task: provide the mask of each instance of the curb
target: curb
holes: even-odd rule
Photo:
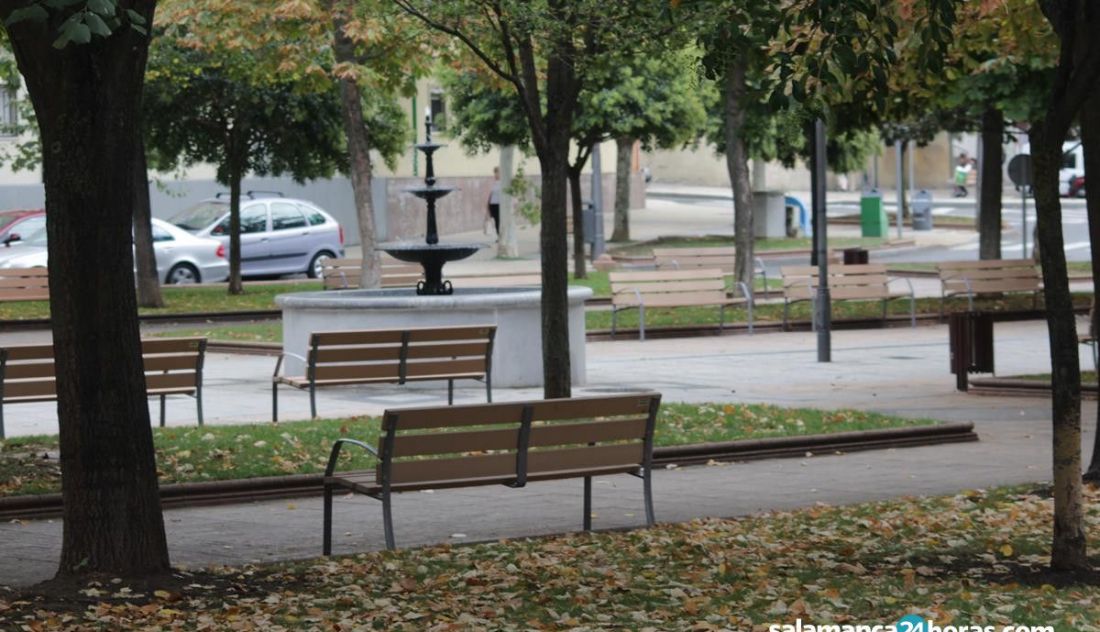
[[[969,381],[970,387],[967,393],[984,396],[1013,396],[1039,398],[1050,398],[1052,388],[1050,382],[1013,378],[974,378]],[[1097,384],[1081,384],[1081,395],[1083,399],[1094,400],[1098,399]]]
[[[945,423],[928,426],[850,432],[794,437],[781,437],[654,448],[654,464],[659,467],[705,464],[714,461],[730,462],[774,458],[806,457],[807,453],[821,454],[921,446],[978,441],[972,423]],[[202,507],[269,500],[319,496],[323,490],[321,473],[208,482],[168,484],[160,486],[161,503],[164,508]],[[60,517],[62,509],[61,493],[0,498],[0,520],[7,521]]]

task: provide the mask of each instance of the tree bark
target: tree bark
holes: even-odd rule
[[[572,209],[574,278],[579,279],[586,278],[585,238],[583,220],[583,202],[581,188],[581,173],[585,161],[578,157],[576,161],[567,168],[570,197],[570,205]]]
[[[1058,175],[1065,129],[1048,130],[1044,123],[1032,127],[1030,138],[1035,181],[1034,186],[1051,358],[1052,381],[1054,509],[1054,530],[1051,567],[1056,570],[1070,570],[1088,567],[1082,488],[1081,449],[1080,376],[1076,325],[1066,268],[1060,199],[1058,193]]]
[[[1100,335],[1100,323],[1096,309],[1095,298],[1100,287],[1100,186],[1090,188],[1086,186],[1086,201],[1090,241],[1093,246],[1091,250],[1091,267],[1093,280],[1094,296],[1093,308],[1090,312],[1090,335]],[[1087,174],[1092,167],[1092,173],[1100,173],[1100,95],[1094,95],[1086,101],[1079,114],[1079,118],[1084,156],[1084,169]],[[1084,476],[1085,481],[1100,482],[1100,432],[1097,432],[1089,465]],[[1098,407],[1097,427],[1100,428],[1100,407]]]
[[[500,235],[498,235],[498,257],[515,258],[519,256],[517,229],[514,200],[510,193],[514,172],[514,166],[515,146],[508,145],[500,147],[499,165],[501,177],[500,185],[501,189],[499,206],[500,220]]]
[[[629,218],[631,187],[631,171],[632,155],[635,139],[628,137],[618,137],[616,141],[617,150],[616,171],[616,183],[613,232],[610,241],[615,242],[623,242],[630,241],[630,229]]]
[[[735,281],[745,283],[751,288],[753,281],[754,234],[751,184],[747,152],[741,130],[745,121],[744,100],[747,89],[746,76],[747,70],[741,57],[737,56],[727,67],[725,81],[725,133],[727,168],[734,199]]]
[[[980,168],[980,176],[979,207],[980,259],[1002,259],[1001,244],[1002,203],[1003,179],[1002,164],[1003,160],[1004,116],[998,108],[990,106],[983,112],[981,127],[982,153]]]
[[[362,96],[358,83],[348,76],[339,81],[345,131],[347,138],[349,158],[349,174],[352,185],[358,223],[358,232],[362,254],[360,288],[381,288],[381,263],[379,254],[376,248],[376,233],[373,210],[372,189],[372,172],[370,132],[365,123],[362,108]],[[345,33],[347,19],[345,2],[335,10],[331,1],[329,6],[333,15],[334,53],[337,63],[356,63],[354,43]]]
[[[563,131],[551,130],[552,135],[545,156],[540,156],[542,187],[540,240],[542,288],[542,329],[544,396],[548,398],[571,397],[571,362],[569,348],[567,249],[565,218],[568,168],[569,129]]]
[[[110,36],[88,45],[71,44],[56,50],[52,45],[62,13],[45,22],[24,21],[5,27],[36,113],[41,136],[51,282],[50,306],[56,365],[63,507],[63,535],[58,576],[100,572],[121,577],[139,577],[168,571],[169,565],[146,396],[137,317],[131,239],[137,121],[149,38],[123,26]],[[122,0],[119,9],[133,9],[152,24],[154,1]],[[0,19],[7,19],[16,3],[0,4]]]
[[[229,136],[227,156],[229,162],[230,212],[229,273],[228,294],[233,295],[244,294],[241,271],[241,233],[240,212],[241,182],[243,178],[243,159],[239,154],[239,146],[243,141],[238,131],[235,127],[229,131]]]
[[[136,264],[137,293],[139,307],[159,308],[164,306],[152,237],[151,208],[144,142],[140,125],[135,137],[134,170],[133,235]]]

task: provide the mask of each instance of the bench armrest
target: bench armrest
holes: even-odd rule
[[[347,438],[340,438],[334,443],[325,472],[326,477],[333,475],[337,461],[343,445],[346,443],[358,446],[365,450],[376,459],[380,458],[376,450],[370,445],[358,440]]]
[[[910,297],[915,297],[915,291],[910,279],[906,277],[895,277],[891,278],[887,278],[887,288],[891,282],[898,281],[903,281],[907,284],[909,292]]]
[[[300,355],[289,352],[284,351],[279,354],[275,368],[271,377],[275,378],[279,376],[279,371],[282,365],[283,361],[286,356],[290,356],[299,359],[303,362],[308,364],[308,360]]]

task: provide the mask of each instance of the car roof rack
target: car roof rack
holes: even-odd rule
[[[253,190],[250,190],[246,192],[247,197],[254,199],[259,196],[268,197],[286,197],[283,193],[279,191]]]

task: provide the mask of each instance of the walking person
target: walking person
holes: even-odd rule
[[[488,201],[487,210],[488,216],[492,219],[498,239],[500,235],[500,200],[501,192],[500,171],[499,167],[494,167],[493,170],[494,181]]]
[[[965,151],[959,155],[955,168],[954,173],[955,192],[953,197],[968,197],[967,185],[969,176],[974,166]]]

